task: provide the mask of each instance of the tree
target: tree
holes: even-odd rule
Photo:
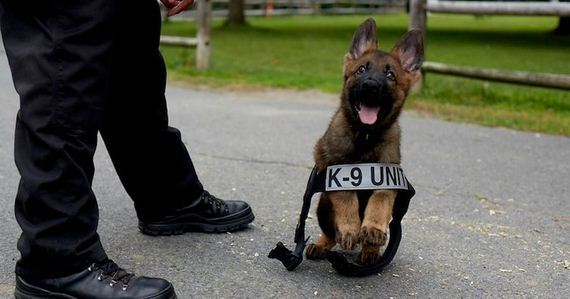
[[[243,0],[230,0],[229,3],[229,12],[227,20],[225,21],[225,25],[227,26],[244,25],[246,24],[245,15],[245,1]]]
[[[570,34],[570,17],[560,17],[558,26],[554,31],[554,33],[559,34]]]

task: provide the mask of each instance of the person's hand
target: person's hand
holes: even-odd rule
[[[194,3],[194,0],[160,0],[168,9],[167,16],[172,16],[177,14],[185,10],[189,7]]]

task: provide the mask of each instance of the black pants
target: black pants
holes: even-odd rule
[[[195,172],[192,162],[177,130],[168,126],[167,109],[164,95],[166,75],[165,65],[159,51],[160,15],[156,0],[129,1],[125,0],[0,0],[0,19],[3,38],[15,86],[20,98],[20,108],[16,121],[15,144],[15,159],[21,178],[15,205],[15,214],[22,231],[18,244],[21,257],[16,266],[16,272],[21,275],[62,276],[85,269],[89,263],[107,258],[97,235],[98,211],[96,200],[91,188],[94,172],[93,157],[100,132],[122,183],[133,200],[139,219],[150,220],[178,207],[190,204],[203,190]]]

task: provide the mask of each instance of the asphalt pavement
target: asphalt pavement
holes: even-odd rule
[[[291,243],[304,189],[312,164],[312,149],[315,142],[324,131],[338,102],[337,96],[313,92],[270,90],[250,92],[198,90],[172,85],[167,90],[171,124],[180,129],[202,181],[208,190],[222,198],[246,200],[253,206],[257,219],[250,228],[242,232],[212,235],[197,233],[168,237],[150,237],[139,233],[132,203],[122,187],[101,142],[95,157],[96,171],[93,187],[98,198],[101,218],[99,232],[108,255],[124,267],[137,273],[168,278],[174,285],[180,298],[298,298],[302,297],[433,298],[526,297],[570,298],[570,138],[419,118],[409,111],[402,116],[403,138],[402,152],[404,169],[417,191],[403,223],[403,237],[399,252],[391,265],[380,274],[364,278],[345,278],[335,273],[327,262],[304,261],[295,272],[288,272],[278,261],[267,259],[267,254],[277,241]],[[13,267],[19,255],[15,247],[20,230],[14,218],[13,203],[19,177],[13,162],[13,129],[18,103],[3,50],[0,48],[0,250],[0,298],[10,298],[14,287]],[[313,209],[306,233],[317,237],[319,232]]]

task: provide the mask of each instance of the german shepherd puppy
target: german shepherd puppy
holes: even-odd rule
[[[423,38],[420,30],[411,30],[405,34],[389,53],[377,49],[376,22],[370,18],[360,25],[355,32],[350,48],[344,59],[344,85],[341,97],[341,103],[324,135],[316,143],[314,157],[317,169],[323,172],[329,165],[363,163],[389,163],[400,164],[400,129],[398,118],[411,86],[421,77],[420,68],[423,61]],[[317,241],[307,247],[306,256],[310,259],[322,259],[338,243],[345,250],[352,250],[358,244],[362,244],[358,260],[363,264],[369,264],[377,261],[380,257],[380,247],[386,243],[388,225],[391,219],[393,206],[398,190],[375,190],[370,191],[326,192],[321,194],[317,211],[318,221],[323,232]]]

